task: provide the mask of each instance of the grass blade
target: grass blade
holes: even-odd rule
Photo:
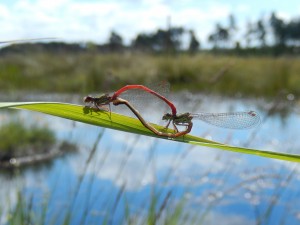
[[[159,138],[168,139],[164,137],[159,137],[143,126],[140,121],[134,118],[115,113],[111,113],[103,111],[95,111],[85,106],[55,102],[8,102],[6,103],[0,103],[0,108],[7,108],[26,109],[64,118],[89,124],[112,129]],[[245,148],[227,145],[191,135],[186,135],[182,137],[175,138],[170,140],[208,147],[235,152],[260,156],[270,158],[294,162],[300,162],[300,155],[291,154],[261,150]],[[159,130],[163,130],[164,127],[154,124],[152,125]],[[173,132],[170,128],[167,132]]]

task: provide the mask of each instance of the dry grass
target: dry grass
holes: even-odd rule
[[[238,93],[247,96],[264,96],[271,97],[282,91],[299,95],[300,75],[300,58],[247,57],[227,56],[216,56],[208,54],[199,54],[194,56],[186,55],[176,55],[172,56],[160,55],[133,54],[129,53],[119,54],[99,54],[91,53],[69,54],[65,53],[57,54],[31,54],[27,55],[13,55],[2,57],[0,61],[0,87],[2,91],[23,90],[47,92],[69,92],[74,93],[101,92],[115,89],[129,83],[145,83],[160,80],[168,80],[175,89],[187,88],[194,91],[212,93],[232,96]]]

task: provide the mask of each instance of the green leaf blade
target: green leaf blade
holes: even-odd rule
[[[122,131],[159,138],[167,139],[169,138],[158,136],[143,126],[138,119],[111,112],[101,111],[96,111],[88,107],[83,107],[85,106],[56,102],[9,102],[5,103],[0,103],[0,108],[9,108],[24,109],[43,113],[67,119],[89,124]],[[184,135],[186,136],[172,139],[171,140],[197,145],[235,152],[260,156],[270,158],[294,162],[300,162],[300,155],[289,154],[285,153],[245,148],[227,145],[191,135]],[[163,130],[164,127],[155,124],[151,124],[158,130]],[[169,128],[167,132],[174,132]]]

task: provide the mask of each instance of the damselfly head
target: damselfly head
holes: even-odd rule
[[[92,102],[94,98],[91,96],[85,96],[83,99],[83,100],[85,103]]]

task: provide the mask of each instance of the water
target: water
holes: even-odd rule
[[[298,164],[213,149],[131,134],[74,122],[46,115],[21,110],[18,116],[32,122],[48,125],[55,129],[58,139],[67,139],[77,144],[81,150],[77,153],[58,158],[47,164],[24,168],[14,173],[1,172],[0,176],[1,188],[0,195],[2,212],[1,223],[6,224],[8,210],[14,208],[19,201],[17,197],[18,190],[27,201],[27,207],[34,211],[38,222],[48,224],[60,224],[70,215],[70,224],[99,224],[107,222],[111,224],[127,224],[129,220],[134,224],[144,224],[151,219],[162,225],[174,219],[179,224],[219,224],[221,220],[223,224],[298,224],[300,219],[299,182],[300,176]],[[228,130],[208,125],[200,121],[195,121],[192,134],[229,144],[267,150],[300,154],[299,147],[298,128],[300,124],[299,111],[296,102],[285,99],[279,102],[269,102],[262,100],[229,99],[211,96],[193,95],[182,93],[174,98],[180,112],[222,112],[256,110],[263,120],[258,127],[250,130]],[[82,101],[79,96],[64,96],[65,101]],[[161,114],[152,110],[150,119],[159,119]],[[59,101],[61,96],[52,96],[52,101]],[[123,107],[112,108],[123,112]],[[6,119],[6,114],[2,112],[2,120]],[[39,220],[44,211],[46,216]],[[150,210],[153,204],[154,210]]]

